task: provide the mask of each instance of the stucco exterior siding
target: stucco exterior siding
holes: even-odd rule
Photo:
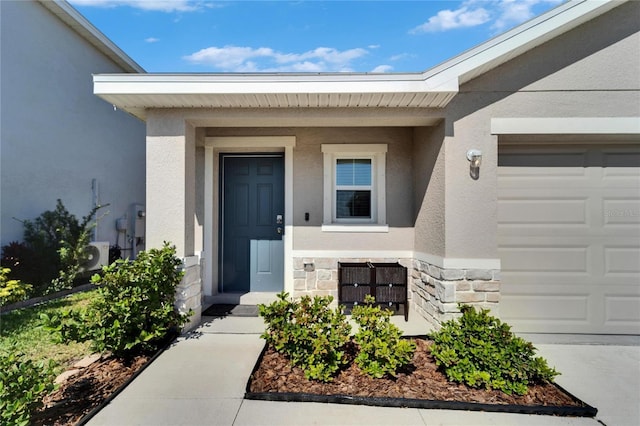
[[[442,258],[445,254],[445,241],[444,237],[445,223],[445,151],[443,146],[444,138],[444,121],[432,128],[419,127],[414,129],[414,136],[412,160],[414,196],[415,233],[414,249],[419,252],[428,253]]]
[[[147,198],[147,207],[149,211],[146,220],[148,236],[147,247],[160,247],[165,240],[175,245],[178,257],[194,256],[195,243],[195,226],[196,172],[195,129],[180,117],[163,112],[151,113],[147,121]]]
[[[498,137],[491,134],[491,118],[499,117],[631,117],[640,115],[640,79],[640,63],[637,59],[637,52],[640,47],[640,21],[636,19],[639,15],[640,3],[630,2],[551,41],[532,50],[462,86],[459,93],[447,107],[445,147],[447,166],[445,173],[446,187],[446,208],[445,219],[446,257],[465,258],[496,258],[496,182]],[[470,179],[466,151],[471,148],[480,149],[483,154],[479,180]],[[623,72],[617,71],[619,64],[630,67]],[[596,40],[587,35],[607,33]]]
[[[390,227],[388,232],[375,233],[353,232],[330,232],[322,231],[320,227],[312,227],[296,226],[294,229],[294,250],[319,251],[353,251],[354,253],[372,251],[409,251],[413,250],[414,235],[414,227]]]
[[[638,59],[638,50],[640,46],[640,4],[635,1],[630,1],[597,18],[586,23],[508,62],[488,73],[463,85],[459,93],[496,91],[506,93],[517,91],[558,91],[569,94],[573,91],[613,91],[638,90],[640,67]]]
[[[295,227],[294,240],[294,250],[337,248],[344,244],[354,247],[353,241],[360,241],[372,250],[399,245],[393,241],[396,233],[342,236],[329,232],[322,232],[320,228],[323,220],[323,155],[321,151],[321,144],[386,144],[388,149],[386,157],[386,209],[387,223],[390,228],[413,228],[413,200],[411,174],[411,167],[407,167],[411,160],[412,135],[410,129],[398,128],[324,128],[302,129],[296,132],[296,148],[294,152],[294,215],[293,222]],[[411,245],[411,240],[398,243],[406,247]],[[408,238],[406,233],[398,235],[400,239]],[[305,213],[309,213],[309,222],[305,221]]]
[[[294,202],[293,218],[294,232],[293,250],[317,250],[338,249],[339,245],[358,246],[354,241],[364,242],[372,250],[394,247],[398,250],[409,250],[413,243],[413,194],[412,169],[406,165],[411,163],[411,156],[413,141],[412,129],[408,128],[385,127],[379,128],[307,128],[300,128],[246,129],[221,129],[211,128],[206,131],[207,136],[287,135],[296,137],[296,146],[293,152]],[[386,187],[387,209],[387,221],[390,228],[399,228],[386,234],[363,234],[356,236],[355,241],[352,234],[343,235],[321,231],[323,215],[323,161],[321,145],[330,143],[343,144],[361,144],[382,143],[388,145]],[[305,221],[305,213],[309,213],[309,221]],[[246,148],[235,152],[247,152]],[[253,152],[260,151],[252,148]]]
[[[1,219],[0,228],[2,245],[23,239],[23,227],[16,219],[33,219],[46,210],[53,210],[59,197],[69,211],[80,219],[92,209],[92,180],[96,178],[100,204],[110,204],[101,214],[108,213],[100,220],[96,240],[116,243],[116,219],[128,213],[131,203],[145,204],[145,184],[144,123],[94,96],[92,92],[92,73],[123,72],[121,68],[38,3],[30,1],[13,1],[0,3],[0,36],[3,40],[1,54],[1,99],[2,125],[0,131],[1,155]],[[124,247],[125,243],[121,237],[119,243]]]

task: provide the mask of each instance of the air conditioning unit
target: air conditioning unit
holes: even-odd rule
[[[109,250],[110,244],[107,240],[107,242],[91,242],[87,245],[86,250],[88,255],[88,259],[81,267],[80,272],[92,271],[100,269],[104,266],[109,264]]]

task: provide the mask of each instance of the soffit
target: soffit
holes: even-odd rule
[[[170,108],[197,108],[201,109],[222,108],[268,108],[411,108],[444,108],[458,91],[457,82],[453,80],[433,86],[426,82],[421,74],[208,74],[163,74],[121,75],[94,75],[94,92],[106,101],[137,116],[142,119],[146,119],[145,109]]]

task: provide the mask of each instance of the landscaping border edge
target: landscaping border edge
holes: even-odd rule
[[[476,411],[507,413],[563,416],[572,417],[595,417],[598,409],[586,403],[555,383],[553,385],[582,406],[555,406],[500,404],[491,404],[455,401],[377,397],[366,397],[343,395],[325,395],[301,393],[269,392],[251,392],[250,388],[252,379],[260,365],[268,347],[266,342],[246,384],[244,399],[251,400],[293,402],[306,402],[327,403],[404,408],[437,409]]]

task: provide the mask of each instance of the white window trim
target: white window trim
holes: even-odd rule
[[[387,144],[322,144],[321,149],[323,153],[324,181],[323,220],[322,230],[326,232],[388,232],[386,221],[386,162]],[[361,158],[372,159],[372,183],[371,187],[373,204],[371,214],[371,219],[335,219],[335,173],[336,161],[340,158]]]

